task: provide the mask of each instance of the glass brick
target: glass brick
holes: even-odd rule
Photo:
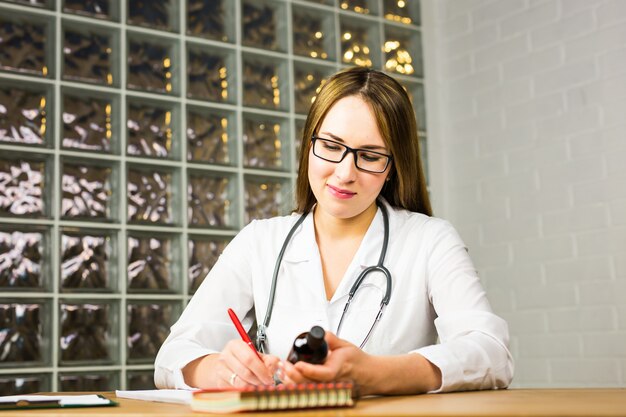
[[[384,29],[386,38],[383,48],[385,56],[385,70],[405,75],[423,76],[422,52],[419,32],[405,30],[388,26]]]
[[[414,83],[402,80],[401,83],[404,87],[408,94],[414,108],[416,114],[418,130],[422,131],[426,131],[426,114],[425,103],[424,88],[423,84],[419,83]]]
[[[18,4],[43,8],[49,8],[53,7],[51,3],[54,3],[54,0],[2,0],[6,2]]]
[[[194,162],[201,162],[224,165],[233,165],[236,161],[234,145],[234,116],[231,114],[210,112],[205,109],[197,108],[188,108],[187,119],[187,160]]]
[[[243,55],[243,75],[242,79],[243,87],[243,104],[248,106],[272,109],[286,109],[287,103],[287,95],[282,93],[281,88],[283,84],[287,82],[287,75],[280,64],[258,57],[247,54]]]
[[[0,229],[0,290],[23,290],[27,289],[42,290],[44,286],[44,256],[47,246],[47,236],[44,232],[33,230],[29,231],[25,230],[18,231],[7,229]]]
[[[26,18],[25,14],[18,16],[3,12],[0,18],[0,70],[15,72],[22,74],[34,75],[44,77],[50,76],[50,66],[53,61],[49,51],[54,45],[49,22],[36,18]]]
[[[303,0],[312,3],[317,3],[317,4],[333,6],[335,5],[335,0]]]
[[[112,251],[113,239],[110,235],[96,232],[87,234],[67,231],[61,235],[61,290],[66,292],[71,291],[90,290],[114,290],[111,280],[110,263]]]
[[[157,353],[162,344],[168,336],[171,327],[177,319],[178,313],[175,303],[168,302],[135,302],[127,304],[127,324],[128,328],[127,343],[127,363],[153,363]]]
[[[127,188],[128,218],[129,222],[138,222],[158,224],[173,224],[171,205],[172,196],[171,194],[172,174],[161,171],[148,171],[133,169],[129,169],[127,177],[128,184]]]
[[[236,84],[234,78],[236,73],[235,58],[232,52],[219,50],[214,48],[210,49],[188,44],[187,63],[188,82],[187,83],[187,97],[193,99],[229,103],[235,102],[236,96]]]
[[[65,300],[60,302],[60,331],[59,346],[60,364],[65,365],[94,364],[102,364],[113,363],[117,358],[117,311],[115,302],[85,302]]]
[[[420,25],[421,21],[420,16],[420,0],[383,0],[384,17],[395,22],[406,24]]]
[[[276,119],[262,118],[258,116],[243,115],[243,123],[244,167],[267,169],[280,170],[288,169],[288,156],[289,148],[285,145],[283,137],[285,135],[283,126],[284,122]]]
[[[149,38],[139,35],[129,33],[127,65],[128,63],[127,82],[127,88],[132,89],[158,93],[171,94],[178,91],[175,81],[175,72],[178,70],[176,66],[178,59],[173,42],[166,39],[160,39],[153,37]]]
[[[67,13],[71,13],[94,18],[111,20],[117,16],[117,10],[115,10],[117,2],[112,3],[108,0],[63,0],[63,11]]]
[[[330,59],[335,59],[335,52],[334,19],[332,19],[332,15],[305,8],[298,7],[294,5],[292,26],[293,30],[293,53],[297,55],[325,60]]]
[[[111,218],[111,205],[112,190],[111,183],[112,167],[87,165],[71,163],[63,163],[61,190],[62,188],[61,216],[70,219],[81,219],[102,220]]]
[[[50,314],[48,304],[44,302],[33,302],[25,300],[15,300],[11,301],[5,299],[0,304],[0,367],[33,366],[46,364],[47,360],[47,353],[49,346],[48,337],[48,325],[47,318]]]
[[[28,145],[41,145],[47,141],[46,136],[49,127],[48,112],[50,94],[45,90],[39,90],[17,86],[12,82],[10,86],[7,80],[6,85],[0,85],[0,141],[5,142]]]
[[[375,32],[375,27],[368,22],[361,22],[352,19],[340,18],[341,53],[342,55],[341,59],[343,63],[366,67],[378,67],[378,37]]]
[[[223,42],[234,42],[235,38],[234,11],[235,2],[231,0],[187,0],[187,34],[191,36],[195,36]]]
[[[282,208],[287,202],[284,194],[285,184],[281,180],[260,178],[250,176],[246,176],[244,180],[245,192],[244,191],[245,207],[245,216],[244,220],[246,224],[255,219],[261,219],[274,217],[283,214]]]
[[[243,45],[269,50],[278,51],[286,51],[286,44],[284,38],[286,27],[285,23],[286,19],[284,6],[277,2],[258,0],[244,0],[242,4],[242,41]]]
[[[112,149],[112,141],[115,135],[114,126],[119,126],[117,107],[117,101],[110,97],[100,96],[92,92],[87,95],[75,95],[66,92],[63,96],[63,108],[62,117],[63,129],[62,148],[75,149],[110,153]]]
[[[323,69],[306,64],[296,62],[294,65],[294,80],[295,110],[297,113],[308,114],[309,109],[316,97],[329,74],[332,70]]]
[[[188,210],[189,226],[195,226],[217,228],[232,228],[236,227],[236,216],[232,202],[235,195],[235,188],[236,182],[234,178],[230,176],[221,176],[204,172],[191,172],[188,177]]]
[[[342,10],[352,11],[361,14],[368,15],[373,14],[377,14],[377,0],[339,0],[339,5]]]
[[[112,391],[119,388],[119,377],[117,372],[97,371],[85,373],[59,373],[58,383],[59,391],[68,392],[84,392],[97,391],[99,392]]]
[[[8,160],[0,159],[0,215],[13,215],[37,217],[41,217],[45,214],[44,197],[45,167],[45,162],[35,161],[30,161],[19,158],[12,158]]]
[[[160,158],[172,158],[172,139],[176,132],[178,113],[177,108],[173,105],[142,103],[129,101],[127,109],[127,155]]]
[[[139,234],[129,235],[127,241],[128,261],[127,265],[128,283],[128,290],[131,292],[172,292],[178,289],[174,281],[175,276],[172,270],[175,259],[173,252],[174,248],[177,247],[177,242],[170,237],[162,236],[148,236]]]
[[[189,252],[188,291],[190,295],[194,294],[204,280],[208,273],[213,267],[229,241],[222,238],[207,238],[199,237],[191,237],[188,242]]]
[[[102,29],[97,29],[74,28],[70,25],[64,25],[63,38],[63,79],[67,80],[91,83],[108,86],[117,85],[117,71],[113,64],[117,62],[118,46],[117,37],[109,31]]]
[[[177,31],[178,27],[178,0],[128,0],[128,16],[127,20],[128,24],[152,28],[158,30],[173,31]]]
[[[5,375],[0,375],[0,396],[11,395],[20,395],[31,394],[39,392],[49,392],[51,389],[51,374],[39,373],[37,374]]]
[[[156,389],[154,382],[154,371],[132,371],[128,370],[127,373],[127,390],[152,390]]]

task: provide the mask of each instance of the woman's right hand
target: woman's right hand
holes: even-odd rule
[[[273,375],[278,365],[279,359],[271,355],[261,355],[260,361],[255,352],[242,340],[237,339],[228,342],[221,353],[213,354],[196,359],[183,368],[184,381],[190,386],[200,388],[210,388],[243,387],[253,385],[273,385]]]

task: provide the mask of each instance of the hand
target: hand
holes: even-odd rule
[[[281,362],[280,367],[284,377],[283,381],[289,383],[320,382],[350,380],[360,383],[359,380],[369,355],[362,351],[359,347],[339,338],[331,332],[326,332],[325,338],[329,348],[329,354],[324,364],[320,365],[315,365],[304,362],[297,362],[295,365],[288,362]]]
[[[243,387],[253,385],[260,385],[273,384],[273,374],[277,368],[279,360],[277,357],[269,355],[261,355],[261,361],[254,352],[243,340],[237,339],[228,342],[221,353],[208,355],[191,362],[182,370],[186,383],[191,386],[201,388],[212,388]]]

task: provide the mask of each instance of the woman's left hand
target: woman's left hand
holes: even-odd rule
[[[295,365],[285,361],[278,366],[282,369],[283,377],[283,382],[290,383],[316,382],[339,381],[351,380],[362,386],[365,382],[366,371],[367,367],[366,364],[370,356],[357,346],[339,338],[331,332],[326,332],[325,338],[329,348],[329,354],[324,364],[320,365],[316,365],[298,361]]]

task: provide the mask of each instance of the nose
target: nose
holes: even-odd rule
[[[355,162],[355,156],[352,152],[348,152],[348,153],[343,159],[343,160],[336,164],[335,171],[335,175],[337,179],[344,183],[348,183],[356,181],[357,170],[358,172]]]

